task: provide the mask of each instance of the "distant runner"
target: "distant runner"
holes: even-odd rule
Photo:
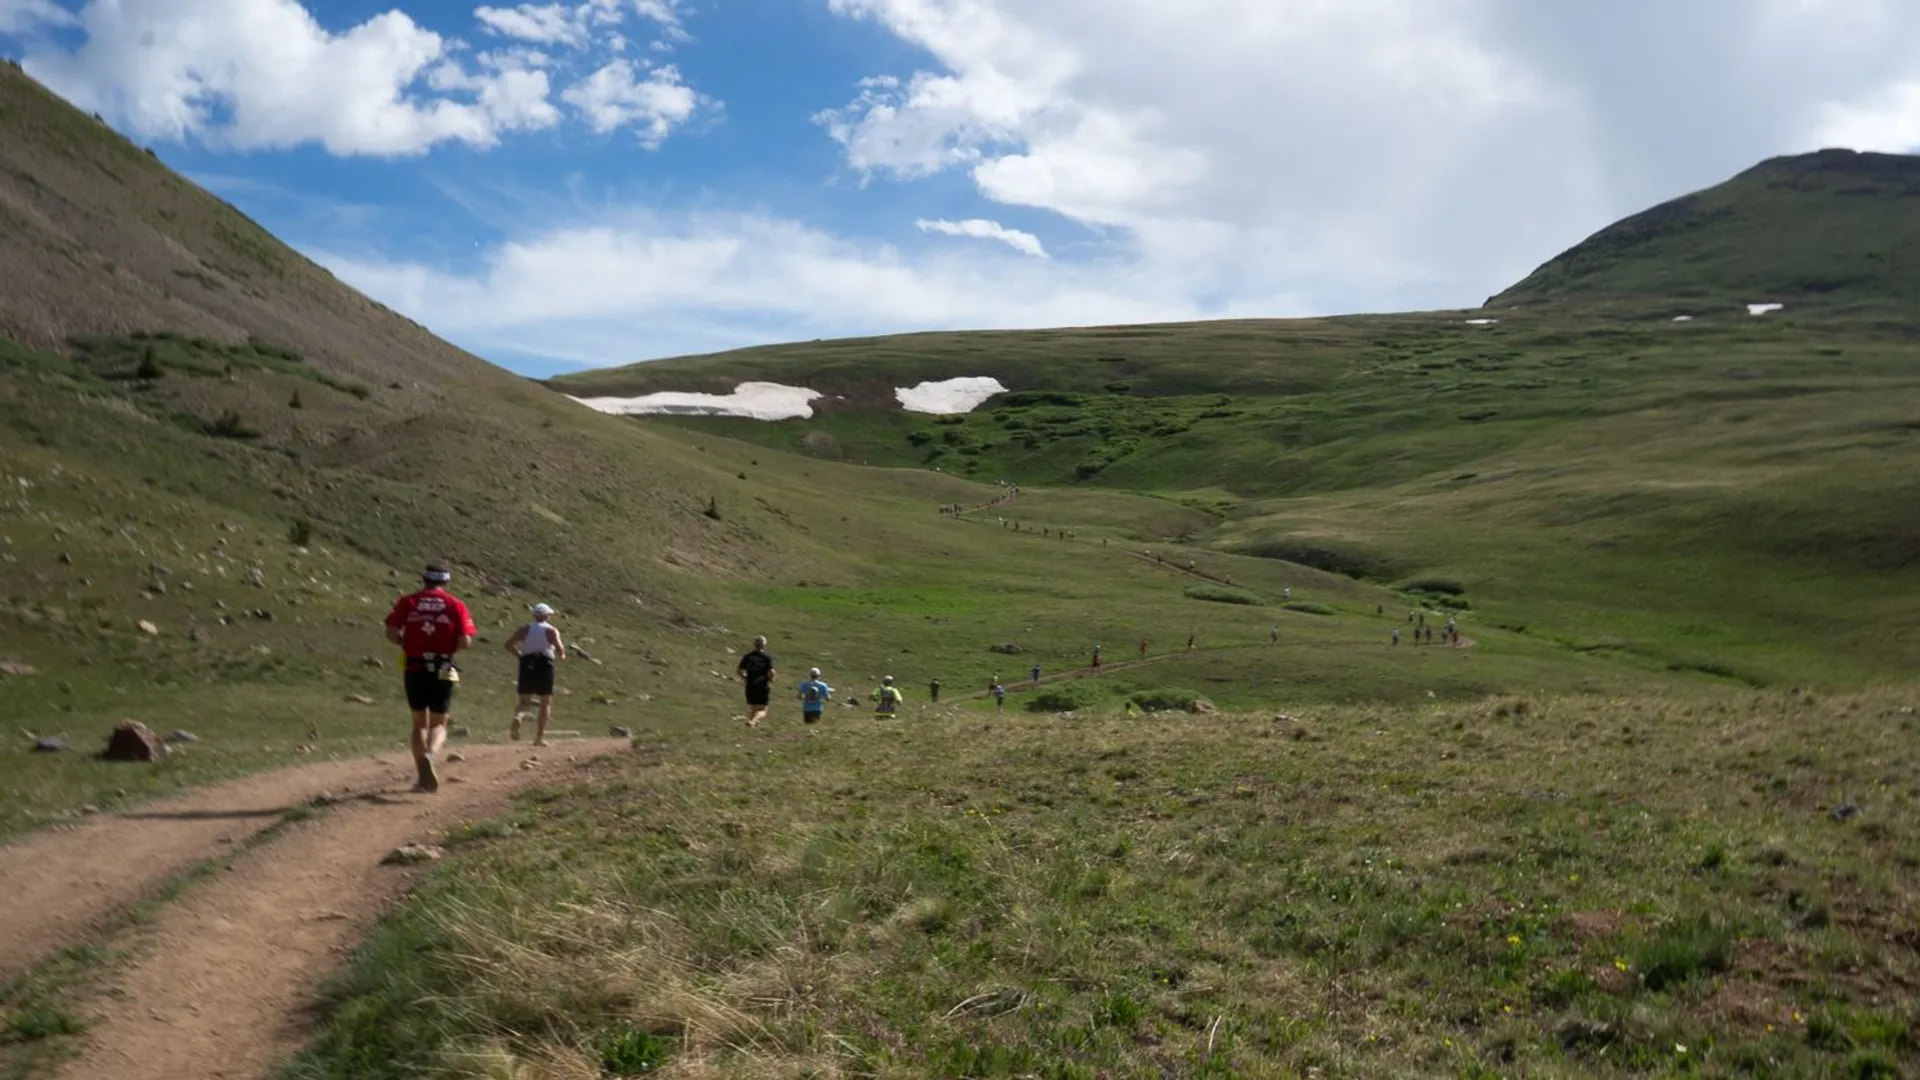
[[[1098,669],[1101,665],[1101,646],[1097,644],[1093,647],[1092,656],[1092,667]]]
[[[1148,639],[1143,638],[1139,641],[1138,648],[1138,652],[1141,659],[1145,659],[1148,655],[1149,645]]]
[[[1193,652],[1196,648],[1196,633],[1190,632],[1186,642],[1186,648],[1189,653]]]
[[[996,709],[1003,711],[1006,691],[996,675],[990,679],[989,692],[995,701]]]
[[[1270,643],[1277,644],[1279,640],[1279,630],[1277,622],[1270,627]]]
[[[901,693],[894,684],[894,676],[888,675],[883,677],[882,685],[876,692],[876,714],[895,715],[903,699]]]
[[[554,610],[544,602],[532,607],[534,621],[517,629],[504,644],[505,651],[518,658],[517,692],[520,697],[510,725],[510,739],[516,741],[520,739],[523,714],[537,706],[537,726],[534,747],[545,747],[555,686],[555,662],[566,658],[567,653],[558,629],[549,623]]]
[[[930,682],[929,686],[930,694],[930,702],[934,704],[938,704],[941,686],[941,681],[937,678],[933,678]]]
[[[774,658],[765,651],[767,640],[763,635],[754,638],[752,650],[742,656],[737,669],[738,676],[744,681],[746,700],[749,712],[748,722],[749,726],[757,727],[768,711],[772,682],[776,674]]]
[[[431,562],[422,572],[422,589],[399,598],[385,620],[386,637],[405,653],[403,682],[412,718],[411,748],[417,771],[416,792],[436,793],[439,783],[433,757],[443,748],[447,735],[447,721],[458,673],[453,661],[455,654],[469,646],[478,631],[465,604],[444,589],[452,574],[443,562]]]
[[[1040,665],[1036,664],[1031,667],[1031,678],[1033,683],[1037,685],[1041,682],[1042,674],[1042,669]]]
[[[827,702],[832,697],[832,688],[821,679],[821,671],[818,667],[810,668],[808,679],[799,686],[798,695],[802,705],[803,723],[812,724],[819,722]]]

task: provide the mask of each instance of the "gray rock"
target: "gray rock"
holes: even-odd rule
[[[348,702],[367,706],[372,706],[376,704],[375,699],[368,695],[359,693],[346,694],[346,699]]]
[[[176,730],[166,735],[166,742],[173,744],[179,744],[196,743],[200,741],[200,737],[190,731],[182,730]]]
[[[1834,807],[1830,812],[1829,817],[1836,822],[1849,820],[1860,813],[1860,808],[1856,805],[1849,802]]]
[[[211,639],[211,633],[205,628],[197,625],[189,628],[188,637],[191,642],[198,644],[203,644],[208,643]]]
[[[12,677],[26,677],[36,675],[38,671],[29,665],[13,661],[0,661],[0,675]]]
[[[447,753],[444,760],[449,763],[457,763],[467,761],[466,755],[460,752],[456,751]]]
[[[437,861],[444,856],[444,851],[440,848],[428,845],[410,844],[398,848],[391,852],[381,860],[382,865],[413,865]]]
[[[370,668],[379,669],[385,669],[385,661],[373,655],[364,655],[361,660],[362,665]]]
[[[610,737],[619,738],[628,738],[632,737],[632,733],[630,729],[624,726],[614,725],[609,727],[609,733]]]
[[[53,737],[43,737],[35,739],[34,753],[48,753],[64,751],[67,747],[66,741],[62,739]]]

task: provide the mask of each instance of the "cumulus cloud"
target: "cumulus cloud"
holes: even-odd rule
[[[473,15],[483,31],[510,44],[469,56],[461,43],[420,25],[397,8],[337,31],[323,26],[299,0],[90,0],[76,15],[42,0],[0,0],[0,32],[21,36],[53,25],[79,29],[83,40],[71,50],[42,42],[29,50],[22,66],[78,106],[108,115],[137,134],[237,150],[280,149],[314,142],[339,155],[406,156],[451,142],[487,149],[509,134],[551,128],[562,120],[554,96],[554,77],[570,75],[542,46],[587,58],[634,15],[683,40],[678,4],[660,0],[613,0],[479,7]],[[583,77],[562,96],[598,126],[611,116],[641,129],[644,144],[655,147],[700,101],[670,67],[651,68],[637,82],[631,68],[602,67]],[[569,60],[566,70],[592,70]]]
[[[1887,87],[1859,102],[1830,104],[1824,111],[1813,141],[1822,146],[1837,146],[1896,153],[1911,152],[1920,146],[1920,79]]]
[[[563,93],[563,99],[576,108],[595,131],[604,134],[625,127],[633,127],[644,146],[658,147],[674,127],[687,121],[700,105],[700,97],[681,81],[677,68],[670,65],[652,68],[639,77],[635,65],[626,59],[612,61]]]
[[[1047,254],[1039,238],[1030,233],[1006,227],[997,222],[983,219],[971,219],[959,221],[919,219],[916,224],[920,230],[952,236],[996,240],[1025,254],[1045,258]]]
[[[944,250],[910,253],[885,244],[852,241],[793,221],[757,214],[667,214],[631,209],[596,221],[559,226],[489,250],[476,267],[450,267],[321,250],[315,256],[343,279],[469,347],[552,357],[588,365],[611,364],[757,342],[940,328],[1012,328],[1301,313],[1297,297],[1249,291],[1230,300],[1202,301],[1192,280],[1116,258],[1064,265],[1016,254]]]

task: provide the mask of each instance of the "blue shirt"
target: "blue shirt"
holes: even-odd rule
[[[803,704],[803,712],[823,712],[825,702],[831,698],[832,688],[822,680],[810,679],[799,685],[799,696]]]

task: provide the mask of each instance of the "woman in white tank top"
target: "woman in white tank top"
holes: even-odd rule
[[[505,644],[506,652],[517,657],[519,666],[517,687],[519,701],[510,726],[510,739],[519,740],[523,715],[537,707],[537,730],[534,746],[545,746],[555,682],[555,662],[565,658],[566,650],[559,631],[549,621],[553,610],[542,602],[533,608],[534,622],[517,629]]]

